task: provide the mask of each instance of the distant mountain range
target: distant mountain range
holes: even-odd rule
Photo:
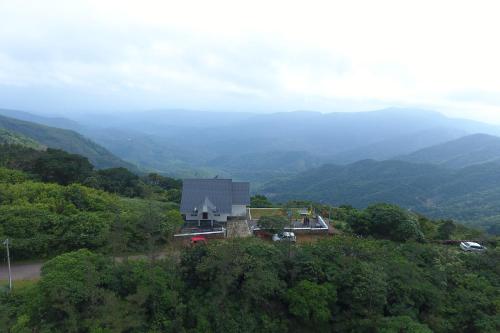
[[[106,149],[78,133],[73,131],[44,125],[3,116],[0,116],[0,142],[11,144],[19,144],[38,149],[45,147],[55,148],[64,150],[68,152],[79,154],[88,158],[97,168],[121,167],[126,167],[132,170],[138,170],[133,164],[126,162],[115,156]]]
[[[113,114],[102,113],[74,115],[72,120],[56,117],[33,116],[17,111],[19,117],[45,124],[73,129],[93,140],[121,158],[146,169],[182,177],[222,175],[228,177],[249,180],[259,185],[276,177],[284,177],[324,163],[346,164],[365,159],[386,160],[413,153],[418,150],[476,133],[500,134],[498,127],[474,121],[448,118],[439,113],[425,110],[391,108],[372,112],[348,113],[337,112],[324,114],[317,112],[303,111],[266,114],[207,112],[183,110],[162,110]],[[16,111],[9,110],[9,115],[14,116]]]
[[[81,115],[72,120],[61,117],[51,117],[10,110],[0,110],[0,113],[25,119],[21,120],[0,116],[0,142],[23,142],[27,145],[58,148],[86,156],[98,167],[124,166],[134,170],[132,163],[143,169],[181,177],[211,177],[216,175],[251,181],[254,192],[266,193],[274,200],[306,199],[333,204],[351,204],[358,207],[364,207],[375,202],[391,202],[439,218],[451,218],[481,226],[491,232],[500,232],[500,151],[499,127],[472,121],[449,118],[433,111],[388,109],[373,112],[324,114],[307,111],[269,114],[241,114],[213,112],[175,111],[155,111],[139,113]],[[79,131],[57,128],[50,126],[59,126]]]

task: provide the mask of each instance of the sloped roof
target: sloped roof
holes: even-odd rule
[[[250,203],[249,186],[249,182],[234,182],[230,179],[185,179],[183,182],[181,205],[180,209],[181,213],[190,213],[195,210],[202,211],[204,205],[208,200],[215,208],[218,213],[225,214],[231,214],[233,204],[242,205],[247,205]]]
[[[232,204],[235,205],[250,205],[250,186],[249,182],[232,182]]]

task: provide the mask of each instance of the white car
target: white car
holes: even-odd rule
[[[482,252],[486,250],[486,247],[474,242],[462,242],[460,243],[460,247],[463,251]]]
[[[285,241],[296,242],[296,237],[294,233],[292,232],[281,232],[283,233],[278,233],[273,235],[272,238],[272,240],[276,242],[279,241]]]

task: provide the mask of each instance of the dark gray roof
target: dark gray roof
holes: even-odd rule
[[[231,214],[233,204],[242,205],[247,205],[250,203],[249,186],[249,182],[234,182],[230,179],[185,179],[183,182],[181,205],[180,209],[181,213],[189,213],[196,209],[202,212],[203,206],[207,199],[215,206],[218,213],[227,214]]]
[[[247,182],[233,182],[232,185],[232,204],[235,205],[250,205],[250,194],[249,196],[250,188],[250,184]]]

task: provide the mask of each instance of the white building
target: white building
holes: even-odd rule
[[[180,211],[184,216],[186,221],[198,221],[198,225],[203,224],[217,222],[227,222],[228,218],[235,217],[246,217],[246,207],[250,204],[249,182],[234,182],[230,179],[184,179]]]

